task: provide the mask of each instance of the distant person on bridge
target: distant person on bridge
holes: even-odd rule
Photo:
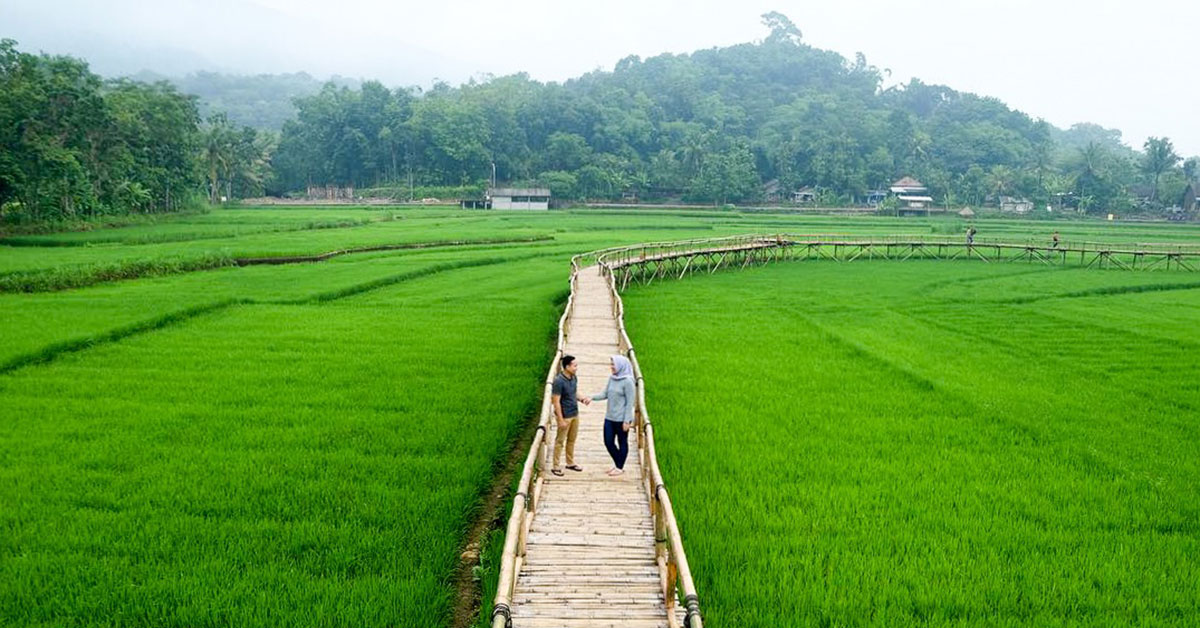
[[[557,476],[563,476],[563,469],[560,465],[564,446],[566,450],[567,469],[574,471],[582,471],[581,467],[574,462],[574,453],[579,424],[579,411],[577,395],[577,374],[578,364],[574,356],[564,355],[561,359],[561,371],[555,378],[552,385],[552,403],[556,412],[558,429],[556,435],[554,448],[552,473]]]
[[[1057,249],[1060,243],[1060,236],[1057,230],[1052,233],[1052,248]]]
[[[585,403],[597,400],[607,400],[604,428],[604,440],[606,448],[613,460],[615,466],[606,473],[611,476],[616,477],[621,475],[629,452],[628,441],[628,433],[634,421],[634,409],[636,398],[636,387],[633,377],[632,365],[628,359],[618,354],[611,357],[611,376],[604,391],[588,398],[580,399]]]
[[[973,244],[974,237],[977,232],[974,226],[970,226],[967,232],[967,242],[968,246],[974,245]]]

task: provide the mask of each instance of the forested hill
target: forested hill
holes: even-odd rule
[[[654,200],[725,204],[788,202],[796,190],[808,190],[821,205],[861,204],[869,193],[908,175],[921,180],[939,205],[985,207],[1011,197],[1094,213],[1158,211],[1179,203],[1189,182],[1197,180],[1200,159],[1181,160],[1166,137],[1152,138],[1138,152],[1121,143],[1120,132],[1086,124],[1062,130],[1008,107],[1003,102],[917,81],[884,89],[881,72],[860,55],[854,60],[804,44],[799,31],[783,15],[766,14],[769,34],[763,41],[676,55],[622,59],[612,71],[596,71],[562,83],[541,83],[521,74],[452,86],[439,82],[427,90],[391,89],[376,81],[316,84],[305,74],[247,77],[202,73],[170,83],[98,78],[81,59],[20,52],[12,40],[0,40],[0,222],[44,222],[115,213],[169,211],[195,202],[299,193],[311,186],[340,186],[401,199],[431,195],[447,198],[480,194],[494,171],[499,183],[546,185],[558,200]]]
[[[1148,206],[1135,188],[1159,180],[1155,203],[1170,204],[1182,193],[1185,176],[1168,141],[1161,142],[1154,164],[1120,143],[1120,133],[1085,124],[1065,132],[1010,108],[1000,101],[918,82],[883,90],[881,73],[861,56],[854,60],[804,44],[797,29],[781,15],[767,15],[771,33],[763,42],[646,59],[626,57],[612,71],[594,72],[561,84],[536,82],[521,74],[455,88],[442,84],[423,94],[389,90],[371,81],[358,90],[331,88],[299,101],[299,119],[286,124],[273,160],[275,192],[297,190],[309,183],[366,186],[406,185],[410,174],[417,185],[477,184],[489,178],[493,161],[500,181],[545,183],[560,198],[676,198],[699,202],[744,202],[762,199],[770,189],[785,197],[804,186],[816,189],[823,203],[851,203],[903,176],[913,176],[926,183],[939,203],[982,205],[1008,195],[1044,202],[1070,192],[1085,209],[1104,211]]]

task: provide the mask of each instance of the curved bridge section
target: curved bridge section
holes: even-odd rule
[[[987,263],[1005,263],[1022,262],[1052,266],[1069,266],[1131,270],[1200,270],[1200,247],[1165,244],[1111,244],[1091,242],[1018,242],[977,239],[973,241],[929,236],[816,236],[777,234],[739,236],[701,240],[642,244],[605,250],[594,254],[598,263],[612,272],[619,290],[631,283],[648,284],[662,278],[680,278],[693,272],[714,272],[722,268],[741,267],[782,260],[824,260],[847,262],[863,259],[905,260],[910,259],[972,259]]]

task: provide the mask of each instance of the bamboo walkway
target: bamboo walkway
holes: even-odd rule
[[[620,290],[633,281],[648,284],[656,280],[785,260],[818,259],[847,262],[859,259],[975,259],[985,262],[1026,262],[1065,266],[1077,253],[1079,267],[1095,268],[1200,270],[1200,248],[1171,244],[1137,244],[968,242],[928,236],[795,236],[775,234],[638,244],[582,253],[572,258],[571,294],[560,322],[555,364],[549,368],[537,430],[526,457],[507,527],[492,616],[492,628],[564,628],[568,627],[703,628],[698,598],[670,497],[655,455],[654,429],[645,402],[645,384],[635,352],[624,326]],[[582,408],[575,462],[585,467],[583,472],[566,471],[564,478],[548,473],[557,426],[550,408],[551,381],[557,372],[557,357],[571,353],[579,360],[579,394],[586,396],[601,390],[607,380],[610,355],[623,354],[631,360],[637,385],[636,428],[629,435],[630,455],[620,479],[604,475],[612,463],[602,443],[604,403]]]
[[[580,407],[580,423],[574,462],[583,467],[583,472],[565,471],[563,478],[547,473],[526,539],[525,557],[516,578],[512,603],[512,626],[516,628],[605,627],[656,628],[679,624],[668,620],[656,550],[652,511],[644,485],[644,471],[638,456],[637,433],[630,432],[630,453],[623,476],[612,478],[604,473],[613,466],[602,440],[605,402]],[[578,358],[579,396],[589,396],[604,389],[609,373],[610,356],[619,354],[619,332],[608,285],[595,266],[579,272],[565,352]],[[552,447],[557,426],[553,420],[548,440]]]

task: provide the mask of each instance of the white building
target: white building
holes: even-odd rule
[[[928,195],[928,190],[921,182],[911,177],[905,177],[892,184],[890,191],[898,199],[901,208],[912,209],[926,209],[935,200]]]
[[[546,188],[496,188],[488,190],[487,199],[492,209],[512,209],[549,210],[550,190]]]

